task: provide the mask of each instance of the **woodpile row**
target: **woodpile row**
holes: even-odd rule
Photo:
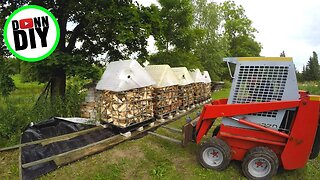
[[[205,83],[203,84],[204,88],[203,87],[204,91],[204,95],[206,101],[207,100],[211,98],[211,83]]]
[[[204,101],[205,100],[204,91],[204,84],[203,82],[199,82],[197,83],[193,83],[192,86],[193,84],[194,99],[194,103],[197,104],[198,104]]]
[[[96,99],[97,105],[97,110],[98,114],[101,120],[112,124],[119,127],[125,127],[151,119],[154,117],[153,110],[153,97],[152,95],[153,91],[153,87],[145,87],[120,92],[104,91],[98,91],[97,100]]]
[[[179,109],[182,110],[186,110],[191,107],[194,103],[194,89],[193,84],[187,84],[189,85],[179,86],[178,87],[179,91],[178,98]]]
[[[167,86],[169,87],[155,88],[154,89],[153,98],[154,106],[153,104],[154,112],[154,113],[157,118],[159,117],[161,118],[172,113],[176,113],[179,108],[179,103],[178,99],[179,95],[178,86]]]
[[[210,83],[194,83],[182,86],[172,86],[160,88],[144,87],[121,92],[103,91],[97,91],[95,102],[84,102],[81,106],[81,118],[99,119],[120,127],[127,127],[133,124],[142,122],[150,119],[154,116],[157,118],[176,113],[179,110],[187,110],[192,107],[192,105],[199,103],[211,98],[211,87]]]
[[[97,113],[96,109],[97,111],[96,106],[96,102],[83,102],[81,105],[80,109],[81,115],[82,118],[95,119],[96,117],[96,111]]]

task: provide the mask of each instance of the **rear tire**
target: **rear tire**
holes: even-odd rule
[[[219,171],[226,169],[230,162],[231,158],[231,152],[230,148],[227,143],[222,140],[215,137],[213,137],[207,142],[203,143],[200,147],[198,154],[198,159],[201,165],[206,168],[211,169],[213,169]]]
[[[246,155],[242,163],[242,170],[245,176],[249,179],[258,180],[267,179],[271,179],[277,172],[277,170],[279,166],[279,162],[278,158],[274,152],[268,148],[266,147],[258,147],[251,149]]]

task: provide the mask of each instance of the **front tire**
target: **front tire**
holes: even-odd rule
[[[213,169],[219,171],[226,169],[230,162],[231,158],[231,152],[230,148],[227,143],[222,140],[215,137],[213,137],[207,142],[203,143],[200,147],[198,155],[198,159],[201,165],[206,168]]]
[[[246,155],[242,163],[242,170],[244,174],[248,179],[259,180],[271,179],[277,172],[278,166],[279,166],[279,162],[278,158],[274,152],[268,148],[266,147],[257,147],[252,149],[246,154]]]

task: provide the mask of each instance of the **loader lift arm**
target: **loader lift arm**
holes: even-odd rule
[[[241,104],[226,104],[226,99],[223,99],[214,101],[211,105],[205,105],[199,118],[195,131],[196,143],[199,143],[204,135],[207,134],[208,130],[210,129],[216,118],[221,117],[230,117],[247,114],[263,112],[277,110],[293,108],[297,108],[300,104],[300,100],[294,101],[286,101],[264,102],[259,103]]]

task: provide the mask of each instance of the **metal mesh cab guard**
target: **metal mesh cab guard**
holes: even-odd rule
[[[227,62],[229,67],[229,63],[235,64],[235,70],[233,76],[233,81],[228,100],[228,104],[233,104],[259,102],[281,101],[286,100],[298,100],[299,96],[294,64],[293,63],[292,58],[284,57],[241,57],[237,58],[224,58],[224,61]],[[277,111],[264,112],[253,114],[249,114],[238,116],[238,118],[245,118],[249,121],[279,130],[285,130],[289,129],[290,124],[287,120],[291,117],[295,110],[279,110]],[[250,128],[250,127],[242,125],[227,118],[223,118],[221,122],[225,125],[246,128]],[[232,75],[231,70],[229,75]]]

